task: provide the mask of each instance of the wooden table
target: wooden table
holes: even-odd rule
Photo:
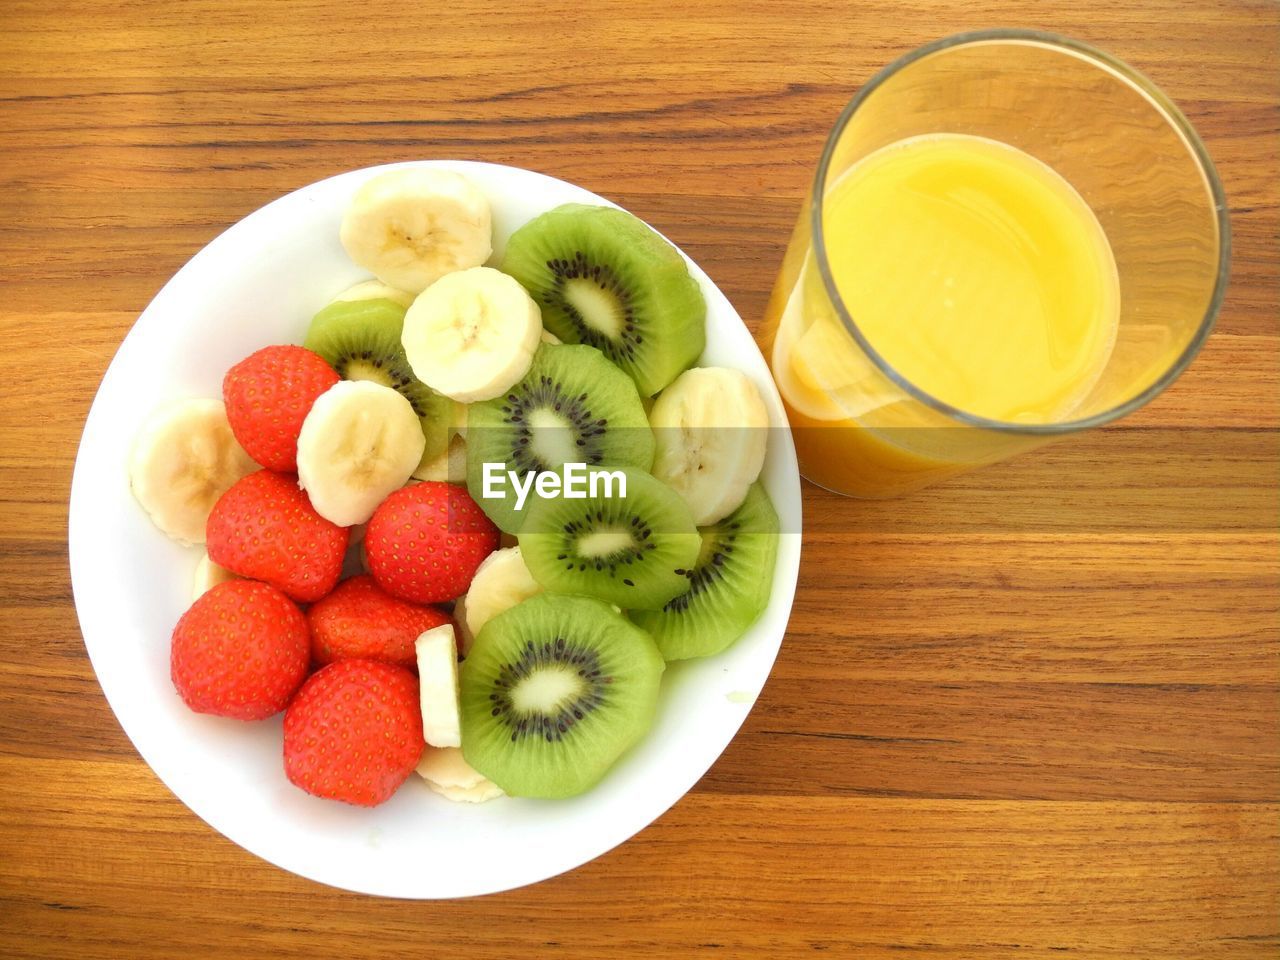
[[[0,438],[0,954],[6,957],[674,957],[1275,957],[1280,949],[1280,548],[1278,510],[1280,6],[1268,1],[904,2],[495,3],[0,1]],[[899,503],[855,503],[805,487],[806,545],[792,623],[773,675],[742,732],[698,786],[653,826],[596,862],[533,888],[459,903],[394,902],[330,890],[267,865],[213,832],[176,800],[138,757],[103,699],[82,645],[69,588],[65,511],[77,438],[100,378],[129,325],[164,281],[220,230],[278,194],[347,168],[420,157],[466,157],[522,165],[572,180],[622,203],[666,232],[706,268],[751,324],[758,319],[826,131],[843,104],[878,66],[934,36],[994,24],[1037,26],[1093,41],[1145,71],[1181,105],[1205,138],[1226,184],[1235,235],[1234,282],[1213,339],[1177,386],[1128,421]]]

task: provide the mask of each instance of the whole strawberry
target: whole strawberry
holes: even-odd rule
[[[398,664],[416,672],[415,641],[424,631],[452,622],[447,614],[433,607],[409,603],[385,593],[368,574],[344,580],[334,591],[310,608],[306,615],[311,632],[313,661],[320,664],[347,659],[366,659]]]
[[[223,382],[223,394],[228,421],[237,440],[250,457],[263,466],[279,472],[296,472],[297,441],[304,419],[318,397],[339,381],[339,376],[329,364],[316,353],[295,345],[275,345],[260,349],[235,365],[227,373]]]
[[[282,711],[305,679],[310,661],[309,633],[303,614],[292,601],[272,585],[245,580],[233,580],[219,584],[198,598],[179,620],[172,634],[171,678],[182,699],[193,711],[247,720],[263,719]]]
[[[393,492],[375,511],[366,529],[365,548],[369,569],[379,586],[392,595],[416,603],[431,603],[454,599],[466,591],[478,566],[499,544],[499,531],[466,492],[465,487],[442,482],[422,482]]]
[[[405,668],[372,660],[341,660],[324,667],[310,677],[288,707],[284,720],[284,767],[289,780],[310,794],[362,806],[374,806],[388,799],[416,767],[424,748],[417,678]]]
[[[263,470],[245,476],[224,493],[215,504],[206,526],[206,547],[210,560],[236,574],[272,584],[296,601],[313,603],[332,591],[340,576],[350,530],[327,521],[316,512],[294,476]]]

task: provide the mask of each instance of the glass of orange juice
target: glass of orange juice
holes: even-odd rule
[[[1200,140],[1177,108],[1140,73],[1086,44],[1033,31],[999,30],[961,34],[918,49],[882,70],[853,98],[830,134],[769,302],[759,338],[790,416],[803,475],[826,488],[858,497],[893,497],[1123,416],[1155,397],[1184,370],[1210,332],[1229,276],[1229,226],[1222,186]]]

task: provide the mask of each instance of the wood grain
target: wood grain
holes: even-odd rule
[[[653,4],[419,4],[189,0],[182,3],[5,0],[0,9],[0,407],[0,956],[11,957],[530,957],[830,956],[1260,958],[1280,953],[1280,55],[1280,4],[1218,0],[828,2]],[[466,157],[527,166],[584,184],[650,219],[702,264],[752,325],[759,317],[827,127],[855,89],[889,59],[944,33],[997,24],[1043,27],[1093,42],[1141,68],[1180,104],[1205,139],[1226,185],[1234,234],[1233,282],[1214,337],[1178,385],[1129,420],[893,504],[854,503],[805,487],[806,545],[792,622],[774,673],[741,733],[698,787],[655,824],[594,863],[532,888],[460,903],[403,903],[325,889],[263,863],[214,833],[170,794],[134,752],[99,691],[80,639],[67,572],[66,505],[78,437],[98,382],[134,318],[173,271],[226,226],[283,192],[351,167],[425,156]]]

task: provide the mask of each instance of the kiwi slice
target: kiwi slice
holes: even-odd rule
[[[497,615],[481,629],[459,671],[462,755],[469,764],[512,796],[562,798],[581,793],[596,783],[623,752],[641,738],[653,723],[664,661],[650,638],[609,606],[594,599],[539,594]]]
[[[687,589],[656,611],[638,610],[630,612],[631,619],[651,635],[667,661],[715,655],[732,645],[763,612],[770,599],[778,545],[779,519],[761,484],[752,484],[742,505],[727,517],[713,525],[698,529],[703,542],[696,563],[685,571]]]
[[[676,492],[646,473],[635,469],[604,467],[589,472],[591,481],[608,472],[616,476],[611,490],[601,483],[585,485],[587,496],[580,498],[560,497],[535,500],[518,537],[522,555],[532,576],[550,592],[587,595],[627,609],[657,609],[689,587],[684,572],[695,564],[701,543],[689,508]],[[620,495],[624,483],[615,480],[619,473],[625,481],[625,496]]]
[[[503,531],[517,534],[534,498],[531,494],[520,511],[516,509],[516,497],[509,481],[498,487],[502,496],[485,497],[485,464],[499,464],[502,477],[513,471],[523,479],[529,472],[554,471],[569,462],[593,466],[619,464],[648,470],[653,462],[655,441],[633,382],[592,346],[543,344],[536,353],[528,373],[502,397],[468,406],[467,428],[467,484],[471,496]]]
[[[501,269],[517,279],[541,307],[545,327],[566,343],[585,343],[597,348],[632,377],[643,397],[656,394],[699,357],[705,346],[705,301],[680,252],[638,218],[612,207],[565,203],[519,228],[508,241]]]
[[[302,345],[324,358],[343,379],[372,381],[393,388],[406,397],[421,420],[426,445],[420,466],[433,461],[448,448],[453,411],[453,401],[434,392],[413,375],[400,342],[406,308],[388,298],[355,301],[336,301],[315,314]]]

